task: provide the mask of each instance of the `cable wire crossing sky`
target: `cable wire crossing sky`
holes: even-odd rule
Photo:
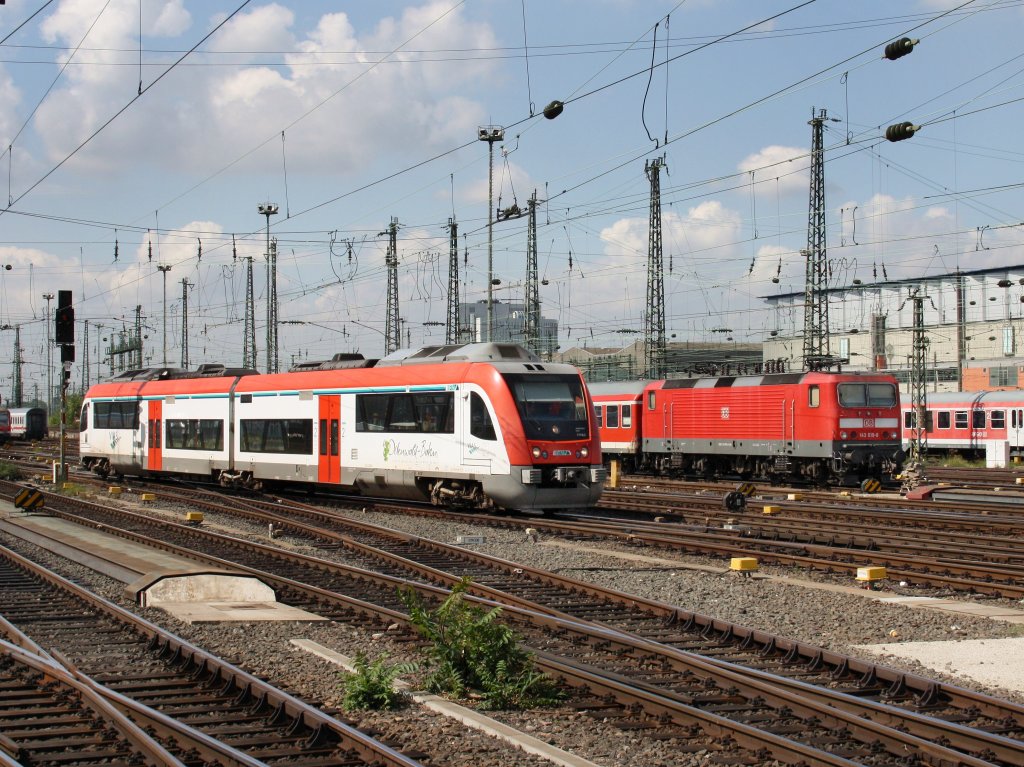
[[[557,322],[559,347],[615,348],[644,332],[652,188],[644,167],[660,161],[665,327],[675,341],[762,341],[772,323],[766,297],[803,289],[809,218],[811,118],[823,114],[828,287],[1021,264],[1024,235],[1024,155],[1015,126],[1024,122],[1024,2],[1017,0],[910,0],[904,3],[833,0],[519,0],[464,0],[345,2],[234,0],[10,0],[0,8],[0,165],[7,201],[0,214],[0,329],[19,331],[26,390],[47,385],[47,293],[73,290],[78,340],[96,371],[109,372],[103,350],[140,323],[146,365],[181,364],[264,362],[269,326],[274,322],[282,368],[342,352],[382,356],[387,336],[389,231],[394,221],[400,345],[444,343],[451,247],[458,252],[460,302],[524,304],[527,286],[528,200],[536,194],[536,263],[542,316]],[[8,400],[16,340],[0,332],[0,396]],[[502,132],[500,140],[481,140],[483,129]]]

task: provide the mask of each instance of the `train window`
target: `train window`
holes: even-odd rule
[[[496,436],[492,421],[482,397],[474,391],[471,395],[470,406],[470,433],[475,437],[486,440],[496,440]]]
[[[95,402],[94,427],[100,429],[127,429],[134,430],[138,429],[140,421],[138,403],[133,401],[125,402]]]
[[[454,392],[427,392],[410,394],[402,392],[387,394],[364,394],[356,396],[356,432],[378,431],[438,433],[454,433]]]
[[[632,405],[623,405],[621,411],[621,422],[622,428],[631,428],[631,421]]]
[[[982,429],[986,428],[986,412],[981,409],[974,409],[972,412],[972,428],[977,429]]]
[[[1003,429],[1006,427],[1005,410],[992,410],[990,414],[990,428],[995,429]]]
[[[86,402],[82,407],[80,417],[80,425],[79,427],[81,431],[86,431],[89,427],[88,423],[89,421],[89,414],[90,404]]]
[[[339,419],[331,419],[330,426],[330,453],[333,457],[339,455]]]
[[[904,429],[911,429],[915,428],[916,417],[914,412],[909,410],[904,413]]]
[[[958,429],[964,429],[968,428],[968,423],[969,423],[967,411],[954,411],[954,426]]]
[[[327,455],[327,419],[320,419],[319,424],[319,455]]]
[[[596,425],[600,428],[603,423],[603,407],[599,405],[595,405],[594,410]]]
[[[656,396],[654,391],[650,391],[652,392],[648,392],[648,397],[647,402],[648,410],[652,411],[655,410],[656,402]]]
[[[223,420],[209,419],[171,419],[164,421],[164,445],[168,449],[223,451]],[[156,447],[160,447],[159,421],[156,421],[155,435]]]
[[[414,406],[410,395],[393,395],[390,409],[389,418],[386,425],[388,431],[405,432],[417,431]]]
[[[606,428],[618,428],[619,424],[619,406],[615,405],[610,405],[606,407]]]
[[[312,419],[241,419],[240,424],[240,450],[244,452],[273,453],[312,455]]]
[[[951,424],[950,411],[938,411],[938,429],[949,429]]]
[[[808,388],[808,406],[813,408],[820,407],[820,387],[817,385],[810,385]]]

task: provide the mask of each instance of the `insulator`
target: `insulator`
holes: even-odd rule
[[[912,40],[908,37],[904,37],[899,40],[889,43],[884,50],[884,57],[889,60],[895,60],[904,56],[910,53],[916,44],[920,42],[919,40]]]
[[[558,100],[552,100],[543,110],[544,117],[550,120],[555,118],[561,114],[564,109],[564,103]]]
[[[886,139],[891,142],[896,142],[908,139],[913,136],[916,131],[920,129],[920,126],[914,126],[909,120],[901,123],[895,124],[888,127],[885,132]]]
[[[1004,278],[998,281],[998,286],[1003,288],[1007,288],[1012,285],[1012,281]]]

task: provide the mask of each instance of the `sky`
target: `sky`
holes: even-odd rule
[[[90,381],[110,367],[101,350],[142,311],[146,365],[180,364],[186,335],[190,363],[242,364],[247,262],[252,257],[257,351],[266,362],[266,238],[276,238],[280,366],[355,351],[374,358],[385,353],[387,227],[397,219],[398,286],[403,347],[444,342],[451,220],[457,221],[462,301],[485,301],[490,278],[495,301],[522,302],[526,288],[527,218],[493,221],[488,248],[489,185],[495,211],[538,197],[537,244],[542,314],[559,320],[559,347],[617,347],[635,341],[645,324],[651,183],[644,168],[659,158],[666,317],[669,340],[760,342],[775,322],[764,297],[803,289],[808,230],[811,117],[824,114],[826,240],[831,286],[1022,264],[1024,75],[1024,0],[759,0],[444,0],[355,2],[303,0],[8,0],[0,9],[0,185],[6,178],[7,202],[0,215],[0,398],[10,391],[16,327],[20,329],[26,392],[45,384],[50,328],[57,290],[72,290],[79,343],[71,386],[81,382],[85,325],[89,327]],[[888,142],[885,127],[908,120],[921,128],[908,141]],[[905,36],[917,42],[909,55],[887,61],[884,46]],[[504,129],[500,143],[478,140],[481,125]],[[546,120],[545,105],[564,102],[562,115]],[[270,218],[259,212],[265,202],[278,206]]]

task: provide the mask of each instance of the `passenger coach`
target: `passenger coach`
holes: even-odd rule
[[[463,507],[551,510],[592,506],[599,499],[605,477],[590,397],[579,371],[571,365],[544,362],[519,346],[508,344],[469,344],[400,351],[382,360],[367,360],[358,355],[339,355],[327,362],[305,364],[284,374],[260,375],[254,371],[207,365],[193,371],[162,368],[132,371],[88,390],[81,412],[80,460],[100,475],[178,475],[211,478],[223,484],[257,488],[278,482],[353,490],[367,496],[409,499]]]

